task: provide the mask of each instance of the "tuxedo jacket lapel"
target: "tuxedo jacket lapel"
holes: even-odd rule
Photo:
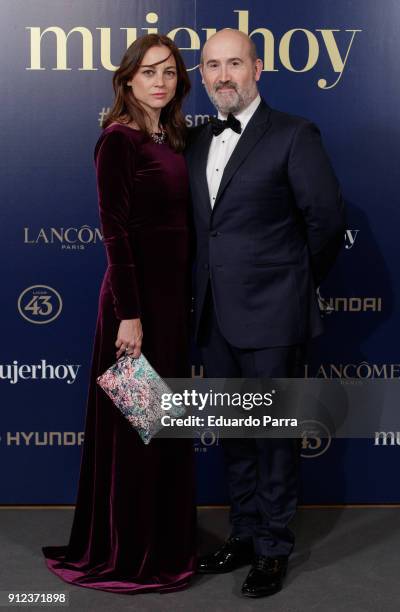
[[[228,161],[223,174],[213,209],[214,211],[222,195],[232,178],[251,151],[270,126],[270,107],[262,100],[246,127]],[[206,154],[204,171],[202,170],[206,178],[206,172],[207,156]],[[205,178],[206,186],[207,188],[207,181]]]

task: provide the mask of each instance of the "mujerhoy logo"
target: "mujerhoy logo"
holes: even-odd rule
[[[305,28],[301,24],[284,32],[274,32],[267,20],[267,15],[263,15],[254,30],[250,26],[250,10],[235,9],[231,15],[227,14],[225,23],[218,23],[219,27],[232,27],[241,31],[253,38],[260,49],[260,56],[264,64],[263,70],[267,72],[276,72],[284,70],[294,73],[307,73],[315,68],[317,87],[325,91],[333,89],[341,79],[349,60],[353,44],[363,31],[358,28],[349,27],[340,28],[333,24],[329,27],[316,27],[313,31]],[[145,17],[147,24],[143,27],[125,25],[115,30],[103,23],[90,28],[82,25],[76,25],[67,30],[59,25],[27,25],[26,29],[30,40],[30,49],[27,70],[34,71],[50,70],[55,71],[96,71],[100,69],[115,71],[118,67],[111,62],[111,50],[115,39],[123,37],[127,47],[143,34],[165,32],[166,28],[159,20],[159,14],[150,11]],[[196,23],[196,29],[181,24],[166,33],[168,37],[174,40],[184,54],[188,71],[197,70],[200,47],[218,30],[213,23]],[[299,63],[297,49],[301,44],[306,50],[305,56]],[[42,47],[46,44],[49,50],[45,64],[42,58]],[[70,65],[72,57],[79,58],[79,63]]]
[[[8,381],[11,384],[16,384],[22,380],[54,380],[63,381],[69,384],[73,384],[76,380],[79,369],[82,365],[74,364],[59,364],[55,365],[48,363],[44,358],[37,364],[19,364],[16,359],[10,364],[0,364],[0,380]]]

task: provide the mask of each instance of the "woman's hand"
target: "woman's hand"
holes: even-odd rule
[[[138,317],[137,319],[121,320],[115,345],[118,349],[116,355],[118,360],[123,354],[131,355],[136,358],[140,357],[143,333],[140,319]]]

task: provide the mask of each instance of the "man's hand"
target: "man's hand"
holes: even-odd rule
[[[121,320],[115,345],[117,348],[116,356],[118,360],[123,354],[131,355],[135,358],[139,357],[141,353],[141,347],[143,335],[141,323],[140,319],[138,317],[137,319]]]

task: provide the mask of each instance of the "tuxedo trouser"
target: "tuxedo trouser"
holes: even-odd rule
[[[289,555],[292,551],[294,544],[294,536],[288,526],[296,511],[298,495],[298,471],[300,456],[300,440],[296,438],[224,438],[222,441],[231,506],[230,517],[232,529],[231,536],[239,537],[253,541],[255,554],[268,556]],[[274,377],[279,378],[302,377],[304,357],[304,347],[300,345],[255,349],[243,349],[232,346],[223,336],[218,325],[211,292],[209,287],[202,314],[198,340],[203,363],[205,376],[212,378],[249,378]]]

